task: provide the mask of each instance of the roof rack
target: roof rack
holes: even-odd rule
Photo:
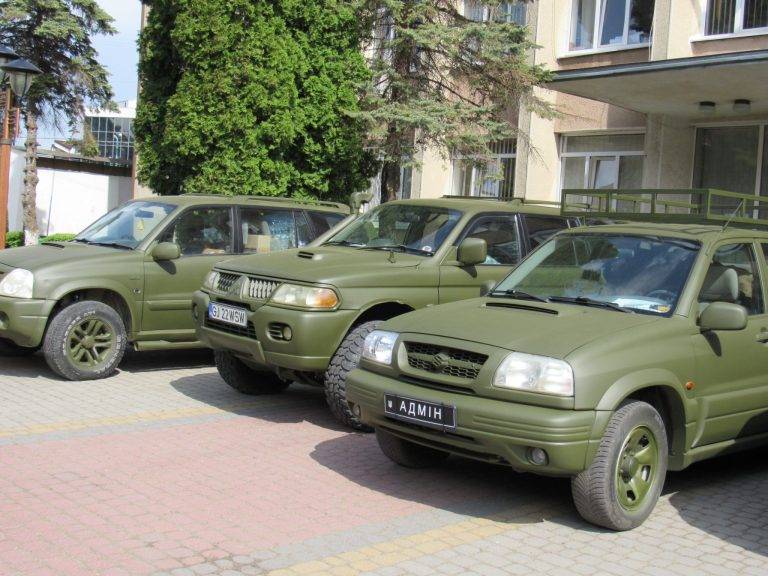
[[[602,218],[667,223],[730,224],[749,227],[768,227],[768,198],[716,189],[638,189],[628,190],[584,189],[567,189],[562,191],[562,202],[561,213],[565,216]]]
[[[511,197],[513,198],[497,197],[471,196],[447,195],[442,195],[443,199],[477,200],[504,202],[520,205],[545,206],[560,207],[560,202],[522,198],[523,197]]]
[[[249,200],[256,201],[261,200],[278,202],[293,203],[349,209],[349,206],[343,203],[338,202],[324,201],[307,198],[282,197],[278,196],[248,195],[236,195],[239,197]],[[214,194],[186,193],[183,196],[213,197],[217,197],[222,195]]]

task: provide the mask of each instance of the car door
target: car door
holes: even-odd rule
[[[233,224],[235,216],[234,206],[198,206],[185,209],[158,237],[158,241],[176,243],[179,247],[181,256],[176,260],[156,262],[149,253],[144,262],[145,280],[145,294],[142,321],[142,340],[194,340],[194,326],[191,314],[191,298],[194,291],[200,288],[206,275],[217,262],[232,257],[236,250]]]
[[[752,435],[768,431],[768,420],[764,417],[768,406],[768,317],[765,306],[764,276],[755,245],[750,241],[728,241],[717,246],[699,293],[699,306],[700,312],[713,301],[737,302],[748,310],[747,329],[735,331],[720,331],[694,335],[697,373],[694,391],[699,402],[703,418],[694,440],[695,447]]]
[[[458,246],[465,238],[480,238],[485,240],[488,247],[488,254],[485,263],[472,266],[461,266],[456,263],[456,250],[450,251],[440,267],[439,303],[443,303],[456,300],[480,296],[508,274],[512,267],[520,261],[523,252],[518,215],[513,213],[490,213],[477,216],[468,223],[464,231],[459,235],[455,245]]]

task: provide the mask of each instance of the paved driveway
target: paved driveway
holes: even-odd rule
[[[645,526],[630,533],[611,534],[582,523],[570,502],[568,481],[519,475],[504,469],[454,458],[438,470],[416,471],[398,468],[381,455],[371,435],[350,433],[336,425],[328,414],[321,391],[297,385],[278,397],[246,397],[232,391],[219,379],[207,353],[132,355],[117,376],[94,383],[69,383],[55,379],[40,358],[0,360],[0,575],[269,574],[273,575],[526,574],[768,574],[768,449],[701,464],[669,478],[663,500]]]

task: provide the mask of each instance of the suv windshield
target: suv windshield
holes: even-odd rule
[[[543,245],[496,287],[491,295],[527,299],[559,302],[668,316],[674,310],[700,248],[699,243],[682,239],[616,234],[570,234],[554,238]]]
[[[365,214],[326,241],[323,245],[341,245],[364,249],[379,249],[393,250],[429,256],[433,255],[440,247],[461,218],[461,211],[428,206],[401,204],[385,204]]]
[[[174,205],[159,202],[143,201],[129,203],[112,210],[83,231],[74,240],[78,242],[132,249],[137,246],[156,229],[159,224],[175,209]]]

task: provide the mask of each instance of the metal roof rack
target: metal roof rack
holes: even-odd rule
[[[258,201],[262,200],[269,201],[291,203],[331,207],[336,208],[344,208],[348,210],[349,206],[343,203],[338,202],[324,201],[312,199],[306,199],[290,197],[251,195],[236,195],[246,200]],[[214,194],[186,193],[183,196],[206,197],[218,197],[222,195]]]
[[[505,202],[520,205],[545,206],[560,207],[560,202],[522,198],[523,197],[493,197],[473,196],[443,195],[443,199],[477,200],[481,200],[501,202]]]
[[[716,189],[640,189],[628,190],[584,189],[567,189],[562,191],[562,202],[561,213],[565,216],[599,218],[666,223],[730,224],[751,227],[768,227],[768,198]]]

